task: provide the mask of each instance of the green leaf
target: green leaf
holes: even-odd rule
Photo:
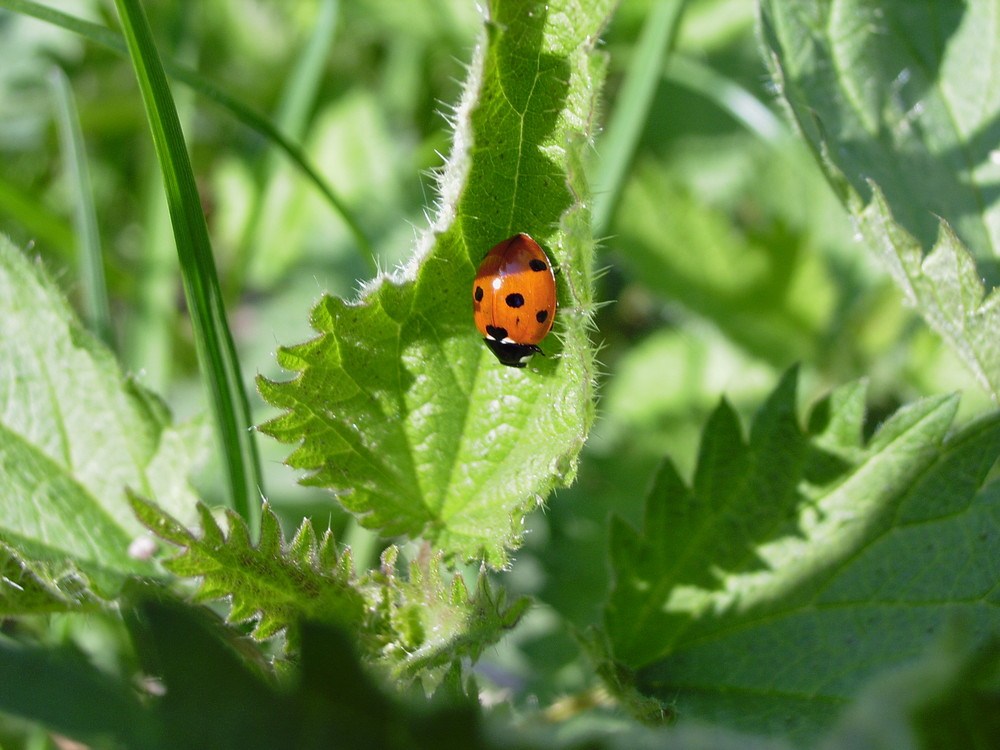
[[[326,624],[302,623],[302,652],[294,673],[277,687],[247,667],[211,624],[175,602],[150,601],[141,605],[140,617],[132,620],[133,636],[155,661],[167,691],[163,697],[152,702],[153,711],[163,719],[163,747],[259,748],[292,747],[306,750],[332,747],[401,749],[484,748],[489,746],[481,736],[479,707],[469,702],[414,706],[384,693],[364,670],[343,632]]]
[[[368,576],[364,586],[376,619],[389,623],[393,641],[383,647],[379,656],[396,679],[405,683],[419,679],[427,692],[437,686],[449,670],[465,659],[475,662],[485,649],[497,642],[505,631],[512,629],[530,605],[528,597],[520,597],[508,606],[504,589],[492,590],[485,570],[479,572],[475,593],[470,595],[461,575],[454,575],[449,585],[442,574],[441,554],[420,556],[411,562],[406,580],[395,575],[397,548],[391,547],[383,554],[381,570]]]
[[[88,578],[69,559],[58,563],[26,559],[14,548],[0,542],[0,615],[29,614],[92,610],[98,610],[108,606],[108,602],[98,597],[88,586]]]
[[[34,720],[63,734],[96,747],[121,747],[138,750],[164,748],[263,749],[382,748],[389,750],[476,750],[497,747],[486,738],[478,705],[470,701],[408,701],[387,693],[365,672],[343,631],[315,623],[302,623],[302,656],[281,683],[251,668],[225,632],[199,607],[185,606],[161,594],[145,597],[126,618],[140,660],[161,685],[162,690],[136,698],[136,687],[125,680],[107,675],[75,653],[0,642],[0,711]]]
[[[887,267],[909,303],[918,308],[931,327],[953,347],[987,392],[1000,404],[1000,288],[994,287],[987,295],[973,258],[946,221],[941,220],[937,242],[925,257],[921,245],[896,223],[885,198],[878,186],[872,183],[872,201],[857,214],[860,228]]]
[[[243,519],[232,511],[228,513],[228,534],[223,533],[207,507],[198,505],[203,535],[197,537],[176,520],[151,503],[132,494],[130,500],[138,518],[161,538],[184,549],[177,555],[163,563],[166,568],[178,576],[202,579],[197,597],[200,601],[230,598],[232,606],[227,620],[238,623],[256,619],[253,637],[264,640],[289,627],[302,618],[333,623],[353,632],[359,629],[365,618],[365,601],[353,586],[350,554],[337,555],[334,538],[329,530],[319,542],[310,522],[306,520],[290,543],[285,543],[275,514],[265,505],[262,514],[261,538],[257,546],[251,543],[248,527]]]
[[[37,265],[31,264],[4,238],[0,238],[0,402],[0,477],[0,542],[14,554],[29,570],[25,572],[65,595],[74,564],[84,574],[99,588],[112,593],[127,573],[152,573],[150,565],[129,555],[129,545],[143,532],[125,500],[126,486],[148,495],[182,517],[189,515],[195,500],[184,478],[205,441],[199,425],[173,428],[161,401],[123,377],[111,354],[75,318],[57,289]],[[35,611],[39,605],[34,584],[20,595],[15,587],[2,588],[5,611]]]
[[[903,408],[886,421],[866,444],[862,439],[864,388],[857,384],[840,388],[813,408],[805,430],[796,422],[795,377],[790,373],[755,419],[747,442],[731,409],[723,402],[705,429],[693,485],[688,488],[668,461],[658,473],[647,500],[643,529],[638,532],[619,519],[612,525],[611,552],[616,581],[605,610],[604,625],[611,655],[644,695],[674,702],[680,714],[729,724],[742,729],[801,738],[813,736],[873,673],[916,657],[951,617],[963,617],[977,632],[1000,627],[996,582],[999,571],[993,536],[1000,514],[1000,483],[982,486],[1000,451],[1000,414],[993,414],[948,437],[958,398],[932,397]]]
[[[135,689],[126,682],[106,674],[87,661],[82,654],[71,648],[45,649],[37,646],[17,644],[2,638],[0,642],[0,710],[37,721],[58,732],[99,747],[110,747],[109,742],[112,738],[128,747],[160,747],[151,743],[156,731],[152,718],[135,695]]]
[[[837,193],[857,221],[862,236],[886,262],[896,282],[929,323],[958,353],[994,399],[1000,401],[1000,292],[992,291],[1000,277],[1000,203],[997,199],[996,121],[1000,113],[1000,98],[996,66],[980,64],[1000,52],[994,5],[990,0],[914,4],[900,0],[829,2],[821,0],[764,0],[761,4],[762,36],[772,76],[796,124]]]
[[[1000,690],[997,686],[997,678],[1000,674],[1000,643],[996,636],[982,640],[961,626],[956,626],[920,658],[880,675],[861,691],[850,707],[841,717],[823,744],[824,750],[856,750],[860,748],[883,748],[897,750],[990,748],[1000,746]]]
[[[132,506],[142,522],[164,540],[184,549],[163,564],[176,575],[201,580],[196,598],[200,601],[228,598],[232,604],[227,619],[235,623],[257,620],[252,635],[261,640],[286,630],[294,649],[300,644],[296,625],[304,619],[339,626],[355,637],[362,655],[371,662],[380,664],[402,685],[419,679],[428,691],[436,687],[449,668],[464,658],[474,659],[516,623],[529,603],[524,597],[507,606],[503,592],[494,595],[483,571],[472,596],[458,574],[448,584],[442,574],[440,554],[419,557],[410,564],[405,580],[396,574],[397,548],[391,547],[383,554],[381,568],[356,579],[349,550],[338,555],[334,538],[328,530],[319,542],[309,520],[305,520],[292,541],[285,543],[275,514],[265,504],[260,543],[251,544],[246,523],[236,513],[228,512],[228,533],[224,533],[206,507],[199,504],[202,532],[198,537],[153,504],[131,495]]]
[[[495,1],[490,6],[486,37],[473,61],[466,90],[454,118],[457,128],[453,152],[440,178],[441,203],[438,215],[407,269],[375,280],[356,303],[326,297],[314,308],[311,323],[320,336],[308,343],[279,350],[279,364],[299,374],[292,382],[257,381],[263,398],[286,412],[260,429],[284,442],[302,442],[286,462],[310,473],[303,483],[334,489],[341,503],[371,529],[426,538],[447,555],[485,559],[493,568],[505,565],[508,549],[519,545],[524,517],[557,484],[572,481],[578,454],[593,418],[594,355],[587,333],[592,308],[592,253],[587,188],[582,171],[603,63],[593,50],[612,3]],[[478,264],[491,246],[518,232],[528,232],[548,250],[557,268],[559,309],[554,334],[542,343],[546,353],[521,370],[500,366],[482,344],[471,319],[470,289]]]

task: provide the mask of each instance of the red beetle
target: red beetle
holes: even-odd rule
[[[487,253],[479,268],[473,286],[473,311],[475,324],[484,337],[484,341],[502,364],[522,368],[535,353],[543,353],[538,344],[551,331],[556,311],[556,285],[551,263],[542,248],[527,234],[521,233],[496,245]]]

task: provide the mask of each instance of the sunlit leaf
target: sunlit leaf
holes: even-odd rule
[[[1000,52],[995,4],[989,0],[913,3],[902,0],[828,2],[824,0],[761,1],[762,38],[772,77],[793,119],[837,193],[857,221],[861,236],[881,255],[897,284],[930,324],[954,348],[994,400],[1000,401],[1000,293],[994,289],[1000,278],[1000,161],[997,157],[996,121],[1000,115],[1000,73],[997,66],[981,64]]]
[[[152,573],[148,563],[129,555],[130,544],[145,532],[136,521],[124,496],[127,486],[154,498],[182,518],[190,515],[195,503],[185,478],[205,439],[200,426],[172,427],[165,407],[157,398],[123,376],[109,351],[83,328],[48,277],[5,240],[0,240],[0,476],[0,541],[16,550],[26,560],[40,563],[31,576],[47,569],[46,584],[64,590],[57,581],[70,572],[66,561],[112,590],[126,573]],[[7,589],[4,596],[17,598],[17,590]]]
[[[508,549],[519,545],[524,514],[539,504],[553,486],[570,481],[593,415],[594,359],[587,329],[592,308],[592,243],[581,159],[588,146],[603,60],[592,51],[612,3],[491,3],[484,41],[473,61],[463,99],[454,116],[456,131],[453,151],[439,181],[441,196],[438,215],[409,266],[398,274],[378,278],[356,303],[325,297],[312,312],[318,339],[279,351],[279,364],[300,374],[291,382],[258,381],[264,399],[286,412],[261,428],[282,441],[302,443],[287,461],[291,466],[311,472],[304,482],[336,490],[340,502],[366,525],[386,533],[425,537],[448,555],[485,558],[494,568],[505,565]],[[477,266],[490,247],[518,232],[528,232],[546,248],[557,267],[559,306],[554,332],[542,344],[546,357],[536,356],[525,370],[500,366],[479,340],[471,319],[471,287]]]
[[[797,424],[794,374],[786,379],[755,418],[747,441],[732,410],[723,402],[705,428],[693,484],[688,486],[667,461],[659,471],[649,494],[641,532],[618,520],[612,527],[611,550],[616,583],[605,610],[605,631],[615,662],[629,669],[640,692],[675,706],[680,714],[720,722],[746,730],[796,737],[814,736],[874,673],[917,657],[952,617],[961,616],[977,633],[1000,627],[995,584],[999,571],[994,539],[1000,512],[1000,484],[983,484],[1000,451],[1000,415],[993,414],[949,436],[958,399],[949,396],[929,398],[898,410],[867,442],[862,439],[865,388],[854,384],[837,390],[813,409],[805,429]]]
[[[306,620],[334,625],[350,632],[363,659],[379,665],[403,685],[418,680],[429,692],[439,684],[447,671],[464,659],[475,659],[518,621],[529,603],[524,597],[508,604],[503,591],[493,592],[484,571],[479,575],[475,592],[470,594],[460,574],[445,580],[440,553],[415,559],[402,577],[397,571],[397,547],[387,548],[379,568],[355,577],[349,550],[339,551],[330,530],[318,539],[309,520],[303,522],[292,541],[285,541],[273,511],[264,506],[260,542],[252,544],[246,523],[230,510],[227,529],[223,531],[207,508],[200,504],[201,532],[196,535],[154,505],[132,495],[131,502],[139,519],[161,538],[182,550],[163,564],[176,575],[198,580],[197,601],[230,600],[227,620],[234,623],[253,622],[252,636],[261,641],[283,631],[295,651],[300,643],[299,623]]]

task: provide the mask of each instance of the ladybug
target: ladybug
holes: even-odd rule
[[[528,234],[520,233],[495,245],[487,254],[479,267],[473,286],[473,313],[476,326],[483,335],[485,343],[503,365],[522,368],[535,353],[543,353],[538,344],[551,330],[556,312],[556,284],[550,261],[540,246]]]

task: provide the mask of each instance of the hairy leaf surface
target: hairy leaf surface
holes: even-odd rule
[[[633,672],[634,683],[643,694],[675,704],[680,714],[728,723],[743,729],[801,737],[815,735],[875,672],[920,656],[953,617],[961,617],[977,637],[1000,626],[999,561],[996,552],[1000,512],[1000,483],[984,483],[1000,452],[1000,415],[992,414],[949,436],[958,398],[949,396],[929,398],[898,410],[867,442],[862,439],[864,388],[856,384],[840,388],[813,408],[806,429],[797,424],[794,375],[787,377],[753,422],[747,441],[730,407],[723,403],[706,426],[692,487],[687,486],[668,461],[659,471],[649,495],[641,532],[618,520],[612,527],[611,550],[616,582],[605,611],[605,631],[613,658]]]
[[[397,571],[398,547],[387,548],[378,569],[354,576],[350,549],[340,553],[330,530],[319,539],[307,518],[291,541],[284,540],[277,518],[266,504],[263,510],[260,542],[252,544],[246,522],[232,511],[227,512],[228,529],[224,532],[206,506],[198,505],[202,531],[196,535],[153,504],[133,495],[130,499],[139,519],[164,540],[182,550],[163,564],[178,576],[201,579],[196,598],[200,601],[227,599],[232,603],[227,618],[232,623],[254,622],[253,637],[261,641],[284,630],[296,651],[300,641],[299,623],[307,621],[334,625],[352,634],[364,659],[379,664],[403,685],[418,680],[431,691],[462,658],[475,658],[517,622],[529,603],[524,597],[508,605],[503,590],[495,594],[482,571],[474,593],[470,594],[460,574],[445,582],[440,554],[423,556],[411,562],[404,578]]]
[[[912,3],[905,0],[763,0],[761,4],[762,36],[771,75],[796,124],[837,193],[856,220],[861,235],[880,256],[908,300],[956,351],[994,400],[1000,403],[1000,218],[1000,160],[997,149],[1000,114],[1000,67],[992,63],[1000,54],[1000,16],[993,0],[979,0]]]
[[[30,570],[29,577],[43,576],[46,589],[65,592],[65,577],[74,567],[110,593],[127,573],[152,573],[149,564],[129,554],[130,544],[144,531],[133,516],[125,496],[126,487],[146,493],[181,517],[190,516],[195,502],[185,478],[204,439],[200,426],[172,427],[166,408],[156,397],[122,374],[109,351],[83,328],[45,273],[5,240],[0,240],[0,477],[0,541]],[[17,611],[23,593],[26,611],[42,605],[34,585],[20,593],[5,580],[1,584],[6,611]]]
[[[288,459],[290,466],[310,471],[305,483],[334,489],[341,503],[371,529],[426,538],[447,555],[484,559],[495,568],[507,563],[507,550],[519,544],[524,514],[538,505],[555,485],[569,482],[593,416],[594,353],[586,333],[592,308],[592,243],[589,233],[588,194],[580,163],[590,141],[596,93],[602,77],[602,59],[593,52],[612,2],[495,2],[489,4],[484,40],[473,59],[463,99],[454,115],[454,149],[441,176],[438,214],[407,269],[376,279],[355,303],[324,296],[312,313],[312,325],[320,335],[308,343],[279,350],[279,364],[299,375],[289,383],[258,381],[263,397],[286,412],[261,428],[282,441],[301,443]],[[556,268],[559,306],[554,332],[541,344],[545,352],[522,370],[501,366],[483,346],[471,320],[471,286],[478,265],[491,246],[521,231],[530,234],[546,249]]]

